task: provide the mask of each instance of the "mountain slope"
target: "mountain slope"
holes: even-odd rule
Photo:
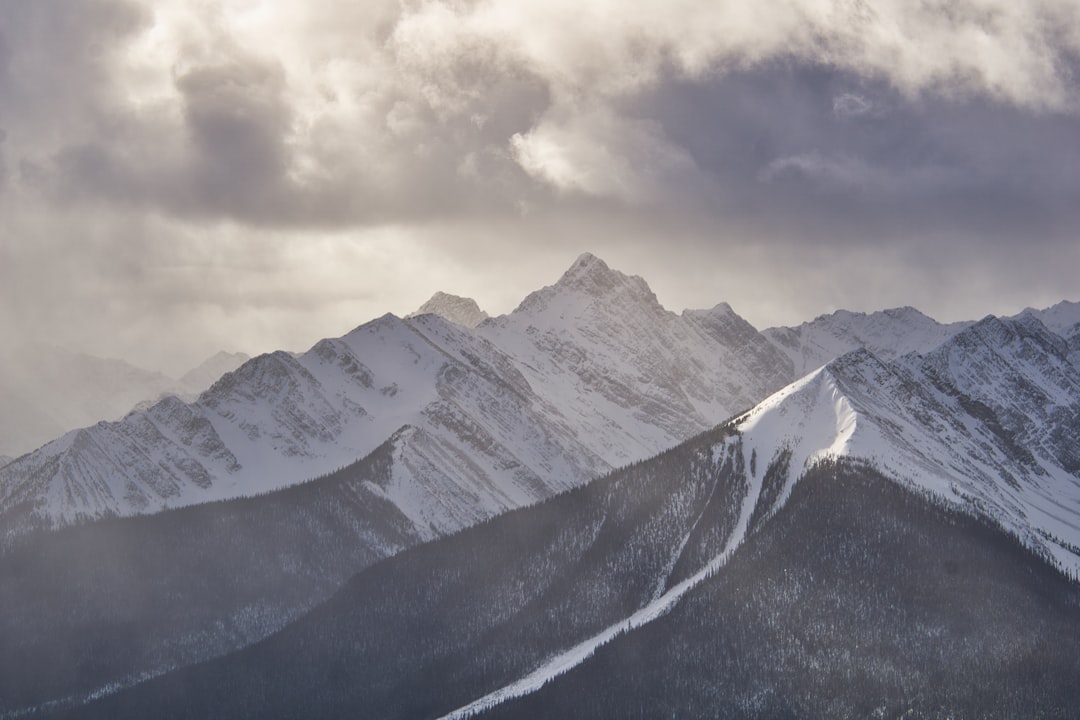
[[[1071,571],[1080,569],[1080,468],[1076,463],[1080,440],[1074,431],[1080,411],[1080,373],[1063,357],[1062,340],[1032,319],[1016,321],[990,317],[965,330],[926,356],[909,355],[887,364],[863,349],[842,357],[762,403],[737,423],[749,449],[766,458],[778,447],[789,449],[797,473],[826,456],[851,457],[869,461],[890,477],[992,520]]]
[[[867,469],[843,464],[819,467],[800,482],[781,511],[749,539],[722,570],[695,589],[667,615],[600,648],[595,655],[534,693],[479,714],[484,718],[648,718],[655,717],[820,718],[1072,718],[1080,691],[1080,653],[1073,642],[1080,627],[1080,587],[1064,580],[1006,536],[967,517],[935,507]]]
[[[255,358],[221,379],[192,405],[170,397],[117,423],[102,423],[67,435],[0,469],[0,500],[9,532],[51,522],[69,523],[110,514],[122,515],[268,491],[341,467],[368,453],[406,423],[421,431],[386,491],[396,504],[416,521],[423,537],[446,531],[504,509],[537,500],[607,468],[536,396],[499,351],[464,330],[431,315],[407,323],[388,315],[336,340],[323,340],[298,358],[283,351]]]
[[[274,490],[341,467],[366,454],[405,424],[417,430],[385,492],[417,526],[420,537],[430,538],[582,482],[599,473],[668,448],[759,400],[791,379],[791,364],[728,306],[676,315],[663,309],[643,280],[622,275],[591,255],[583,255],[556,284],[531,295],[512,314],[486,321],[475,331],[428,313],[403,322],[389,314],[338,339],[323,340],[301,356],[279,352],[255,358],[222,378],[193,404],[170,398],[122,419],[73,432],[0,470],[0,515],[9,534],[112,515],[126,515]]]
[[[663,595],[691,535],[695,545],[725,545],[745,526],[744,499],[751,488],[737,469],[738,452],[723,450],[735,438],[720,429],[645,463],[558,496],[539,505],[503,515],[455,535],[408,550],[359,574],[340,594],[305,619],[262,644],[223,659],[163,677],[80,710],[78,716],[138,716],[153,706],[174,717],[258,715],[263,716],[334,715],[362,709],[365,716],[423,717],[472,698],[485,687],[514,679],[547,653],[593,635]],[[246,684],[254,677],[260,677],[258,690]]]
[[[971,324],[964,322],[941,324],[910,307],[902,307],[867,314],[842,310],[822,316],[796,327],[776,327],[763,330],[762,334],[791,359],[796,376],[801,376],[852,350],[865,349],[884,359],[892,359],[911,352],[927,352]]]
[[[143,678],[243,647],[270,634],[330,595],[357,571],[420,540],[413,524],[385,496],[395,462],[412,433],[406,427],[365,459],[321,479],[258,497],[205,504],[143,517],[114,519],[25,538],[0,556],[0,715],[50,702],[77,701],[106,687],[119,688]]]
[[[1054,333],[1063,336],[1069,335],[1075,332],[1080,323],[1080,302],[1063,301],[1050,307],[1039,310],[1029,307],[1013,319],[1018,319],[1026,315],[1033,316]]]
[[[470,328],[474,328],[489,317],[487,313],[480,309],[475,300],[445,293],[438,291],[413,313],[407,316],[408,319],[426,314],[435,314],[451,322]]]
[[[1004,717],[1025,707],[1031,717],[1069,717],[1079,689],[1080,652],[1073,641],[1080,626],[1080,590],[1014,538],[972,516],[973,506],[911,492],[902,478],[887,478],[858,458],[874,446],[891,408],[876,412],[852,391],[857,383],[871,384],[891,368],[863,350],[787,388],[753,411],[660,456],[547,501],[390,558],[358,575],[334,599],[266,641],[230,656],[167,675],[71,712],[73,717],[246,717],[340,716],[354,714],[375,718],[466,717],[489,711],[509,717],[650,717],[674,711],[684,717],[831,717],[915,711],[914,717]],[[958,403],[955,421],[974,437],[992,430]],[[980,465],[1002,461],[995,450]]]
[[[476,331],[512,357],[531,386],[544,388],[575,426],[592,428],[601,435],[598,452],[611,466],[618,466],[659,451],[708,428],[737,411],[752,405],[793,378],[790,363],[727,305],[677,315],[664,309],[643,279],[611,270],[603,261],[588,253],[581,255],[556,284],[530,294],[513,313],[484,322]],[[629,446],[619,438],[628,434],[633,441]]]

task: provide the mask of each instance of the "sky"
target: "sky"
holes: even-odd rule
[[[509,312],[528,292],[555,281],[580,253],[590,251],[624,272],[644,276],[667,308],[709,307],[724,300],[757,327],[798,323],[841,307],[865,311],[910,304],[945,322],[1080,299],[1080,17],[1075,0],[634,0],[295,1],[217,0],[0,0],[0,342],[14,346],[46,342],[178,374],[218,350],[299,350],[388,312],[408,314],[437,290],[473,297],[491,314]]]

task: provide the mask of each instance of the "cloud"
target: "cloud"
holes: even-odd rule
[[[655,201],[663,198],[668,181],[675,177],[694,172],[694,162],[685,152],[667,141],[657,123],[620,117],[605,109],[595,109],[588,113],[576,113],[567,119],[545,118],[528,133],[514,135],[511,139],[514,158],[529,175],[563,192],[578,192],[594,196],[612,198],[630,203]]]
[[[753,3],[649,0],[629,6],[607,2],[377,3],[363,12],[330,3],[261,3],[236,0],[149,3],[85,0],[74,14],[51,3],[6,3],[0,94],[16,111],[11,130],[19,159],[45,175],[53,192],[62,198],[141,206],[182,216],[229,217],[254,224],[347,225],[471,211],[495,201],[510,209],[529,197],[522,171],[544,185],[562,178],[594,196],[643,199],[641,180],[626,172],[640,163],[677,165],[693,176],[693,164],[647,120],[622,118],[619,104],[648,91],[673,73],[695,81],[784,62],[808,63],[880,81],[910,100],[926,96],[981,97],[1038,111],[1073,112],[1079,107],[1073,75],[1080,54],[1080,32],[1066,2],[1011,3],[989,0],[941,3],[780,1]],[[833,101],[836,116],[852,117],[870,112],[869,98],[847,91]],[[598,145],[597,132],[607,128],[613,135]],[[479,160],[486,164],[485,174],[468,170]],[[500,183],[484,183],[487,171],[499,176]]]
[[[846,92],[836,96],[833,100],[833,112],[837,117],[845,119],[867,115],[875,110],[874,104],[866,98],[858,94],[851,92]]]
[[[1040,268],[1060,295],[1077,286],[1052,258],[1073,252],[1080,223],[1074,200],[1080,193],[1080,22],[1072,0],[831,1],[539,0],[313,2],[240,0],[81,0],[59,3],[0,0],[0,215],[0,331],[61,335],[76,346],[99,349],[115,336],[119,353],[142,352],[156,325],[183,329],[164,358],[197,336],[207,353],[233,336],[301,346],[315,330],[300,317],[327,317],[324,334],[389,309],[407,311],[437,288],[488,297],[496,313],[552,277],[579,252],[589,248],[667,288],[673,306],[730,300],[725,286],[746,293],[766,321],[833,299],[829,286],[883,300],[875,274],[848,272],[853,258],[899,269],[894,289],[943,294],[923,258],[945,247],[949,258],[980,257],[979,277],[1009,278],[1018,245],[1032,247],[1017,295]],[[492,275],[517,284],[497,290],[481,279]]]

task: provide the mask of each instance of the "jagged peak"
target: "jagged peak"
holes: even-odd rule
[[[437,291],[432,297],[406,318],[412,318],[427,314],[434,314],[453,323],[467,327],[474,328],[490,316],[481,309],[474,299]]]
[[[360,333],[381,333],[391,331],[406,326],[405,322],[393,313],[388,312],[383,315],[363,323],[344,335],[341,339],[345,340]]]
[[[693,309],[685,309],[682,314],[689,317],[713,317],[736,316],[737,314],[728,302],[719,302],[711,308]]]
[[[573,286],[587,291],[592,290],[606,290],[617,284],[635,280],[644,283],[640,277],[634,276],[628,276],[616,270],[611,269],[603,260],[589,252],[585,252],[580,255],[564,273],[556,285],[561,286]]]
[[[936,320],[915,308],[911,306],[901,306],[869,312],[854,311],[843,309],[839,309],[831,313],[819,315],[809,322],[803,323],[803,325],[825,324],[855,320],[870,320],[885,317],[896,320],[921,321],[928,321],[934,324],[940,324]]]
[[[631,276],[611,268],[602,260],[593,254],[586,252],[579,256],[554,285],[548,286],[532,293],[522,301],[514,313],[538,311],[546,307],[557,297],[577,295],[595,299],[617,299],[621,304],[630,301],[640,301],[654,310],[664,311],[662,307],[646,281],[639,276]]]

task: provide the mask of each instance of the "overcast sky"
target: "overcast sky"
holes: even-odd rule
[[[343,1],[171,0],[0,0],[0,337],[10,345],[42,340],[177,373],[217,350],[300,349],[389,311],[405,315],[438,289],[473,297],[492,314],[510,311],[527,292],[552,282],[582,251],[593,251],[614,267],[646,278],[669,310],[727,302],[756,326],[793,324],[840,307],[867,311],[909,303],[944,321],[1080,299],[1080,17],[1075,0],[634,0]]]

